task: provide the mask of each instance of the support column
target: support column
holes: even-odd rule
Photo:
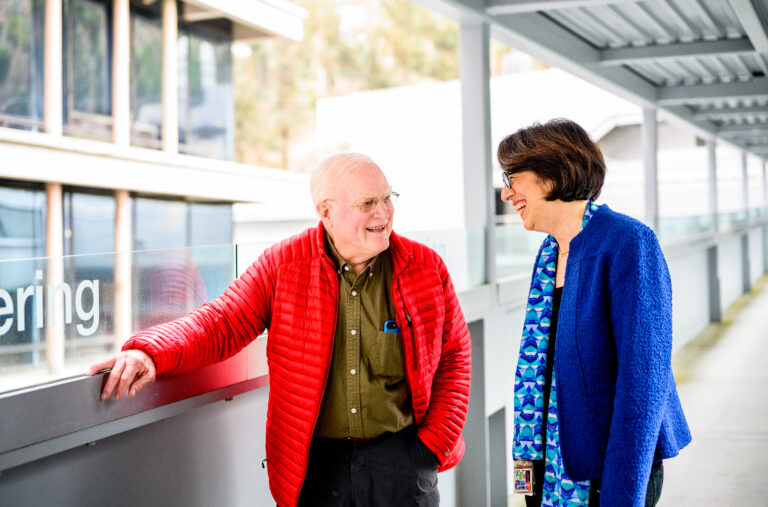
[[[112,79],[113,143],[122,146],[128,146],[130,141],[130,15],[129,0],[113,0],[113,38]]]
[[[47,208],[46,231],[46,267],[45,284],[50,287],[56,287],[64,281],[63,250],[63,220],[62,187],[60,183],[46,183]],[[47,309],[48,317],[45,328],[46,344],[46,362],[48,374],[60,374],[64,370],[65,348],[64,317],[64,295],[60,293],[55,300],[49,300]],[[49,295],[53,291],[48,290]]]
[[[749,218],[749,214],[748,189],[748,159],[746,151],[742,151],[741,154],[742,176],[742,195],[743,209],[747,216],[746,218]]]
[[[762,165],[762,176],[763,198],[763,207],[761,216],[764,217],[768,216],[768,187],[767,170],[768,162],[763,158]],[[768,273],[768,225],[764,224],[762,227],[762,244],[763,272],[764,274]]]
[[[462,141],[464,188],[464,221],[466,229],[479,228],[485,230],[485,281],[492,286],[492,306],[497,299],[495,253],[495,193],[491,181],[490,89],[489,24],[482,22],[465,22],[460,24],[459,50],[462,109]],[[464,431],[468,451],[457,474],[458,505],[490,506],[489,449],[488,422],[486,417],[484,400],[485,388],[483,322],[470,323],[470,333],[472,337],[473,368],[472,391],[480,395],[470,399],[469,413]]]
[[[461,24],[459,53],[462,109],[462,141],[464,188],[464,224],[467,229],[485,229],[485,281],[492,284],[496,282],[495,245],[495,193],[492,182],[490,107],[490,65],[489,50],[490,40],[488,24],[483,22]],[[496,299],[496,289],[492,296]]]
[[[44,59],[44,131],[49,134],[60,136],[63,131],[63,102],[62,95],[63,91],[62,48],[62,0],[46,0],[45,10]]]
[[[132,234],[130,193],[126,190],[115,190],[116,209],[115,238],[115,284],[114,345],[116,350],[120,350],[121,345],[132,335],[133,320],[132,320]]]
[[[749,292],[751,289],[750,266],[749,237],[749,230],[745,230],[741,238],[742,278],[742,284],[743,292]],[[743,209],[745,216],[745,220],[749,220],[750,209],[748,199],[748,158],[746,150],[741,152],[742,172],[742,193]]]
[[[163,119],[162,128],[162,149],[167,152],[178,153],[178,102],[179,98],[178,87],[178,63],[177,58],[178,16],[176,0],[163,0],[162,9],[162,23],[163,41],[162,86]]]
[[[709,318],[710,322],[718,322],[722,320],[722,315],[720,293],[720,284],[718,270],[718,246],[716,241],[707,251],[708,293],[709,291]],[[718,187],[717,172],[717,159],[716,155],[717,145],[717,141],[716,137],[712,136],[707,139],[708,159],[709,207],[710,211],[712,231],[716,234],[719,229]]]
[[[649,223],[658,234],[658,228],[659,224],[658,215],[658,165],[657,161],[658,143],[658,134],[657,111],[655,107],[643,107],[643,113],[642,136],[645,183],[644,191],[645,199],[645,216]]]
[[[762,162],[762,178],[763,200],[763,214],[768,210],[768,186],[767,173],[766,173],[768,165],[768,161],[764,159]]]
[[[718,193],[717,170],[717,160],[716,156],[717,144],[716,138],[713,136],[707,140],[708,160],[708,173],[709,195],[709,207],[711,219],[711,227],[714,232],[718,231],[719,227]]]

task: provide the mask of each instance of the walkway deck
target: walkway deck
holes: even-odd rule
[[[764,276],[749,295],[742,296],[727,312],[723,323],[710,327],[674,357],[674,366],[679,392],[693,436],[693,442],[676,458],[665,462],[665,482],[659,507],[713,506],[760,507],[768,505],[768,390],[768,287]]]

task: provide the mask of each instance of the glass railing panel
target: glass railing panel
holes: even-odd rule
[[[485,284],[485,231],[482,227],[463,230],[443,230],[408,232],[402,234],[408,238],[424,244],[436,251],[444,260],[456,290],[459,291]]]
[[[495,226],[496,262],[497,275],[499,279],[524,273],[531,274],[536,255],[546,234],[532,231],[526,231],[519,221]]]
[[[664,217],[658,218],[658,227],[656,233],[658,239],[661,244],[669,244],[699,237],[704,234],[713,232],[713,228],[712,217],[708,215],[702,216]]]
[[[131,252],[6,261],[0,262],[0,393],[82,374],[90,364],[108,357],[132,334],[147,327],[180,317],[201,304],[220,295],[232,281],[235,271],[234,245],[218,245],[166,250]]]

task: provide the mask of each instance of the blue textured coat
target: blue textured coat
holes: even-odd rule
[[[643,506],[652,462],[672,457],[692,440],[676,390],[671,368],[672,326],[672,293],[668,269],[654,232],[638,221],[613,211],[603,205],[580,233],[571,241],[557,328],[555,360],[561,445],[566,471],[575,481],[602,477],[600,504],[604,506]]]

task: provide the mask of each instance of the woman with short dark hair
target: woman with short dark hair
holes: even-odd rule
[[[533,495],[526,497],[527,506],[654,506],[658,501],[663,480],[662,460],[674,456],[692,439],[678,398],[671,368],[672,326],[671,282],[665,260],[654,232],[640,222],[593,202],[600,194],[606,171],[601,151],[577,123],[560,118],[519,130],[502,140],[497,155],[503,172],[502,200],[512,202],[526,229],[547,233],[534,265],[515,380],[515,428],[513,450],[516,468],[526,461],[533,461]]]

